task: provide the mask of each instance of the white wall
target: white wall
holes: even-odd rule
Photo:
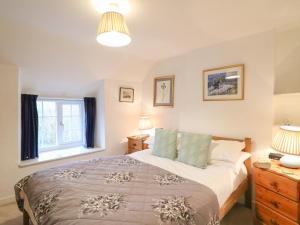
[[[12,65],[0,65],[0,75],[1,79],[0,86],[0,100],[1,104],[0,115],[0,151],[1,155],[0,160],[0,202],[3,197],[13,194],[13,187],[12,185],[16,179],[11,173],[15,174],[17,168],[18,156],[17,152],[19,140],[18,129],[18,123],[19,119],[18,112],[19,111],[18,106],[19,99],[18,92],[19,87],[18,86],[18,68]]]
[[[106,149],[108,150],[107,154],[111,155],[120,154],[124,154],[127,149],[127,141],[126,137],[133,134],[136,134],[138,126],[138,122],[141,111],[141,88],[142,84],[140,83],[112,80],[104,80],[104,94],[105,98],[104,101],[105,123],[105,137]],[[135,99],[133,103],[119,102],[119,87],[129,87],[134,88]]]
[[[205,133],[216,135],[241,138],[246,137],[252,137],[255,151],[267,149],[271,142],[273,115],[273,108],[272,104],[274,75],[274,40],[273,31],[260,34],[223,43],[215,46],[199,49],[184,55],[169,59],[160,63],[155,66],[144,81],[143,86],[143,93],[142,112],[153,116],[156,127],[175,128],[186,131]],[[202,97],[202,71],[206,69],[234,64],[245,63],[245,100],[239,101],[203,102]],[[160,75],[175,75],[175,108],[153,107],[153,78]]]
[[[275,131],[278,127],[278,126],[286,123],[298,126],[300,126],[300,65],[299,61],[300,57],[300,29],[299,25],[297,26],[285,27],[285,29],[276,32],[275,70],[274,109],[274,119]]]
[[[298,27],[293,27],[282,30],[276,33],[276,45],[275,60],[276,58],[275,69],[276,76],[275,83],[275,94],[294,93],[300,93],[300,65],[299,61],[300,57],[300,28],[298,24]]]
[[[282,125],[286,123],[293,125],[300,126],[300,93],[296,93],[292,94],[286,94],[274,95],[274,124],[277,125]]]

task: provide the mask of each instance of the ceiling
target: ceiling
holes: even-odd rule
[[[124,80],[141,81],[153,65],[160,60],[182,54],[192,50],[256,33],[300,23],[300,0],[185,0],[129,0],[131,11],[125,17],[133,39],[132,43],[128,46],[120,48],[111,48],[98,45],[95,39],[98,23],[101,15],[92,7],[91,0],[0,0],[0,61],[17,64],[22,70],[24,86],[38,85],[42,82],[58,86],[56,79],[60,79],[62,87],[72,78],[72,82],[79,82],[87,86],[97,79],[108,78]]]

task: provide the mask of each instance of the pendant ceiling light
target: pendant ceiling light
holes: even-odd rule
[[[108,11],[110,12],[105,12],[102,16],[98,29],[97,36],[97,40],[100,44],[111,47],[120,47],[128,45],[131,41],[131,39],[128,28],[125,22],[124,18],[122,14],[118,12]]]

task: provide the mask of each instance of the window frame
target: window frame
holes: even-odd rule
[[[85,126],[84,103],[83,99],[66,99],[48,98],[38,97],[37,101],[50,101],[55,102],[56,106],[56,124],[57,122],[56,131],[56,145],[54,146],[45,147],[41,148],[38,145],[38,150],[40,153],[45,152],[59,150],[68,149],[66,148],[80,147],[84,146],[85,140],[84,141],[85,131]],[[61,125],[63,121],[63,105],[66,104],[75,104],[80,106],[81,120],[81,126],[82,124],[81,131],[82,129],[81,141],[77,142],[63,142],[63,125]]]

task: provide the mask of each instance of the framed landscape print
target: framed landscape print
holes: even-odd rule
[[[235,65],[218,68],[211,69],[203,71],[203,101],[213,101],[236,100],[244,100],[244,67],[243,63],[238,65]]]
[[[119,92],[119,102],[128,102],[133,103],[134,101],[134,90],[135,89],[131,88],[120,87]]]
[[[174,105],[174,86],[175,76],[165,76],[163,77],[158,77],[154,79],[154,106],[166,106],[173,107]]]

